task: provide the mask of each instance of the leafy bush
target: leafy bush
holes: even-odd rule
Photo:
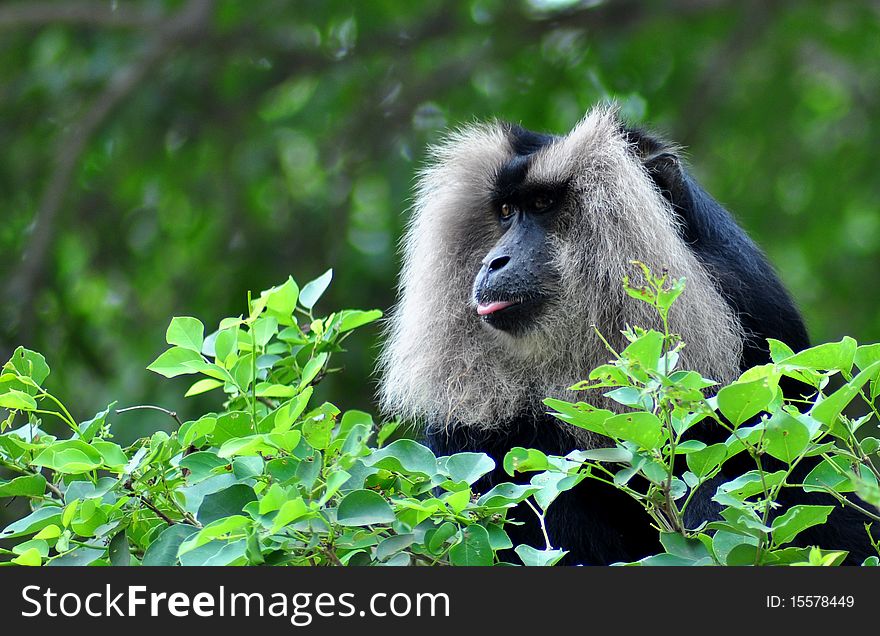
[[[81,422],[43,386],[50,372],[43,355],[20,347],[1,370],[0,405],[10,413],[0,425],[0,465],[13,475],[0,481],[0,497],[27,497],[31,511],[0,532],[12,549],[0,549],[5,565],[148,565],[395,565],[418,564],[489,565],[501,562],[498,551],[512,549],[525,565],[553,565],[565,555],[564,546],[553,547],[547,535],[544,549],[513,545],[505,530],[510,510],[520,504],[531,509],[541,521],[557,496],[588,478],[614,485],[641,503],[659,532],[665,552],[642,560],[641,564],[839,564],[846,555],[834,546],[799,548],[789,545],[804,529],[825,522],[833,506],[797,505],[778,514],[773,511],[783,487],[825,492],[876,522],[880,515],[845,498],[853,491],[869,506],[880,507],[880,474],[875,466],[880,440],[865,434],[867,424],[880,416],[873,403],[880,393],[880,345],[859,346],[849,337],[795,354],[781,342],[771,341],[772,362],[750,369],[735,382],[706,398],[712,380],[676,367],[683,342],[668,329],[668,312],[685,283],[655,276],[642,265],[646,286],[624,285],[630,295],[657,308],[664,331],[631,328],[626,334],[629,345],[573,389],[601,390],[628,409],[620,415],[579,402],[545,400],[558,419],[608,437],[611,445],[554,458],[533,449],[513,448],[502,461],[507,474],[534,472],[528,484],[503,483],[482,494],[473,485],[496,465],[485,453],[463,453],[441,458],[411,439],[393,439],[397,423],[376,424],[368,413],[312,403],[313,388],[332,368],[330,361],[353,330],[380,318],[380,311],[343,310],[317,319],[312,310],[332,279],[330,271],[300,289],[292,278],[248,301],[248,316],[227,318],[206,338],[204,324],[192,317],[173,318],[165,335],[169,348],[147,368],[166,377],[197,375],[186,396],[222,390],[222,409],[187,422],[160,406],[140,405],[114,411],[115,404]],[[113,441],[110,422],[116,412],[162,410],[180,424],[172,434],[157,432],[124,448]],[[685,515],[697,491],[710,488],[722,508],[721,519],[689,528]],[[728,439],[711,445],[686,437],[693,426],[709,423],[727,429]],[[724,465],[744,453],[754,459],[755,468],[731,481],[716,483]],[[805,383],[815,392],[808,401],[786,397],[778,387],[783,376]],[[796,467],[809,456],[822,458],[801,483],[791,481]],[[868,414],[854,419],[843,411],[858,398],[868,406]],[[765,466],[768,455],[784,467],[770,472]],[[832,391],[829,382],[837,374],[844,381]]]
[[[795,505],[774,515],[783,488],[827,493],[842,505],[857,508],[869,521],[880,521],[880,475],[876,463],[880,440],[865,433],[867,423],[880,416],[874,403],[880,393],[880,343],[860,346],[850,337],[795,353],[782,342],[769,340],[772,362],[746,370],[737,380],[707,399],[704,391],[717,383],[695,372],[676,368],[683,342],[669,330],[667,317],[672,304],[684,289],[684,280],[667,281],[667,275],[657,277],[639,262],[646,285],[635,286],[624,280],[627,294],[658,309],[663,331],[632,328],[624,334],[630,344],[619,353],[608,347],[614,360],[590,372],[589,379],[571,388],[578,390],[599,390],[629,410],[619,415],[581,402],[544,400],[559,420],[611,438],[612,447],[570,453],[565,457],[547,457],[534,450],[515,448],[503,459],[506,471],[540,471],[531,481],[543,485],[538,502],[544,510],[556,494],[586,479],[597,479],[624,491],[641,504],[658,529],[665,552],[639,561],[648,565],[725,565],[838,564],[847,554],[826,545],[827,550],[792,547],[791,542],[806,528],[824,523],[835,506]],[[684,515],[700,488],[717,487],[711,499],[722,507],[720,520],[689,528]],[[754,460],[754,468],[728,482],[713,482],[727,463],[744,452]],[[708,445],[686,435],[695,425],[721,427],[729,434],[725,441]],[[784,395],[779,382],[784,376],[802,383],[813,392],[809,400]],[[800,483],[792,479],[797,465],[810,456],[822,458]],[[844,412],[857,397],[867,406],[867,414],[855,419]],[[873,509],[867,509],[844,496],[853,491]],[[843,385],[830,391],[832,376],[843,376]],[[770,472],[767,457],[777,460],[781,468]],[[870,557],[865,564],[877,565],[878,557]]]
[[[379,318],[382,312],[346,310],[316,319],[312,309],[331,281],[330,271],[299,289],[293,278],[250,301],[247,317],[225,318],[207,338],[203,324],[193,317],[174,317],[165,336],[170,347],[147,368],[166,377],[197,375],[186,395],[223,390],[223,410],[181,423],[174,434],[159,432],[123,448],[112,440],[113,404],[87,421],[80,422],[43,386],[50,371],[42,355],[19,347],[0,375],[0,406],[10,411],[0,430],[0,465],[15,475],[0,482],[0,497],[27,497],[33,512],[4,528],[0,537],[15,542],[11,550],[0,551],[7,562],[25,565],[85,565],[376,564],[397,565],[414,563],[493,564],[495,550],[511,546],[502,524],[505,510],[533,492],[535,488],[500,488],[477,497],[470,485],[496,465],[488,456],[469,452],[437,459],[429,449],[407,438],[387,443],[397,424],[376,425],[368,413],[341,410],[331,403],[310,404],[315,383],[333,370],[329,361],[352,331]],[[49,420],[58,420],[65,435],[50,432]],[[145,405],[117,411],[147,408],[166,409]]]

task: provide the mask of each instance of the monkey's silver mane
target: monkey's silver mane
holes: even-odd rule
[[[533,155],[526,181],[570,183],[571,200],[566,205],[567,231],[554,239],[552,260],[561,282],[550,294],[555,298],[526,336],[514,337],[487,328],[476,315],[471,289],[482,260],[501,234],[490,204],[496,172],[515,155],[506,127],[499,123],[476,124],[452,133],[432,151],[433,161],[420,173],[412,216],[402,243],[403,260],[398,303],[387,322],[385,347],[379,362],[381,405],[386,412],[410,421],[428,422],[432,426],[500,427],[524,411],[545,409],[540,402],[545,397],[588,401],[602,407],[621,410],[618,404],[597,393],[586,395],[566,389],[612,357],[593,329],[593,324],[618,351],[626,344],[620,332],[628,326],[656,327],[658,320],[654,309],[626,295],[620,280],[635,273],[630,261],[639,259],[656,271],[666,268],[672,277],[687,277],[686,289],[671,311],[670,326],[686,343],[678,366],[693,369],[723,383],[737,377],[743,339],[739,323],[717,289],[709,273],[680,238],[672,209],[656,187],[624,133],[613,107],[593,108],[567,136],[559,137]],[[572,428],[584,446],[598,443],[581,430]]]

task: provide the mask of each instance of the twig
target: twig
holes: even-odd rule
[[[0,458],[0,466],[21,474],[33,476],[42,475],[39,471],[28,468],[12,461]],[[46,488],[55,495],[55,496],[63,501],[64,497],[64,493],[54,485],[48,478],[46,481]]]
[[[115,410],[116,414],[119,414],[134,410],[154,410],[162,412],[173,418],[179,425],[183,424],[176,411],[172,411],[156,405],[135,405]]]
[[[18,272],[10,278],[6,292],[6,298],[17,298],[16,307],[12,309],[9,329],[12,334],[19,328],[18,341],[28,341],[31,321],[22,320],[32,312],[34,299],[44,273],[47,258],[57,230],[56,223],[79,161],[90,141],[113,111],[131,95],[149,73],[173,50],[178,42],[192,37],[206,28],[214,0],[191,0],[185,7],[162,24],[147,43],[140,57],[116,72],[85,114],[58,142],[55,153],[54,166],[43,194],[34,220],[32,233]]]
[[[139,500],[148,508],[160,517],[164,521],[169,525],[175,525],[175,522],[163,512],[148,499],[143,495],[138,495]]]
[[[528,498],[523,500],[530,509],[535,513],[538,518],[540,525],[541,530],[545,541],[546,548],[548,551],[553,549],[550,540],[546,527],[544,517],[530,501]]]
[[[30,26],[39,26],[59,24],[74,24],[104,27],[133,28],[154,27],[161,17],[154,11],[137,8],[127,4],[112,5],[106,2],[86,1],[68,1],[62,2],[17,2],[0,7],[0,30]]]
[[[328,547],[322,546],[321,545],[320,549],[323,554],[328,558],[333,565],[338,566],[344,566],[344,565],[335,553],[335,552]]]

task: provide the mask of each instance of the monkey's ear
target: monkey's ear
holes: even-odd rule
[[[669,152],[662,152],[643,159],[644,167],[663,195],[673,206],[679,212],[686,211],[692,207],[693,202],[689,179],[679,157]]]

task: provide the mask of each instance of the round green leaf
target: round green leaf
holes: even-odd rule
[[[191,317],[173,317],[166,332],[166,342],[170,345],[176,345],[200,354],[204,340],[204,326],[198,319]]]
[[[148,546],[144,554],[142,562],[143,566],[167,566],[176,565],[179,546],[187,539],[198,532],[197,528],[188,525],[178,524],[165,528],[154,542]]]
[[[245,506],[252,501],[256,501],[257,497],[252,487],[242,484],[236,484],[219,491],[205,496],[198,510],[197,518],[201,524],[206,525],[218,520],[235,515],[239,515]]]
[[[392,523],[395,519],[394,513],[388,502],[379,494],[369,490],[362,489],[352,491],[343,498],[337,510],[337,524],[344,526],[360,526]]]
[[[774,391],[769,382],[768,377],[749,382],[737,382],[722,388],[718,393],[717,400],[719,409],[722,413],[733,425],[737,426],[761,412],[766,410],[774,395]]]
[[[488,533],[485,528],[479,525],[474,525],[464,528],[461,541],[452,547],[449,552],[450,561],[453,565],[462,566],[491,566],[495,560],[491,547]]]

